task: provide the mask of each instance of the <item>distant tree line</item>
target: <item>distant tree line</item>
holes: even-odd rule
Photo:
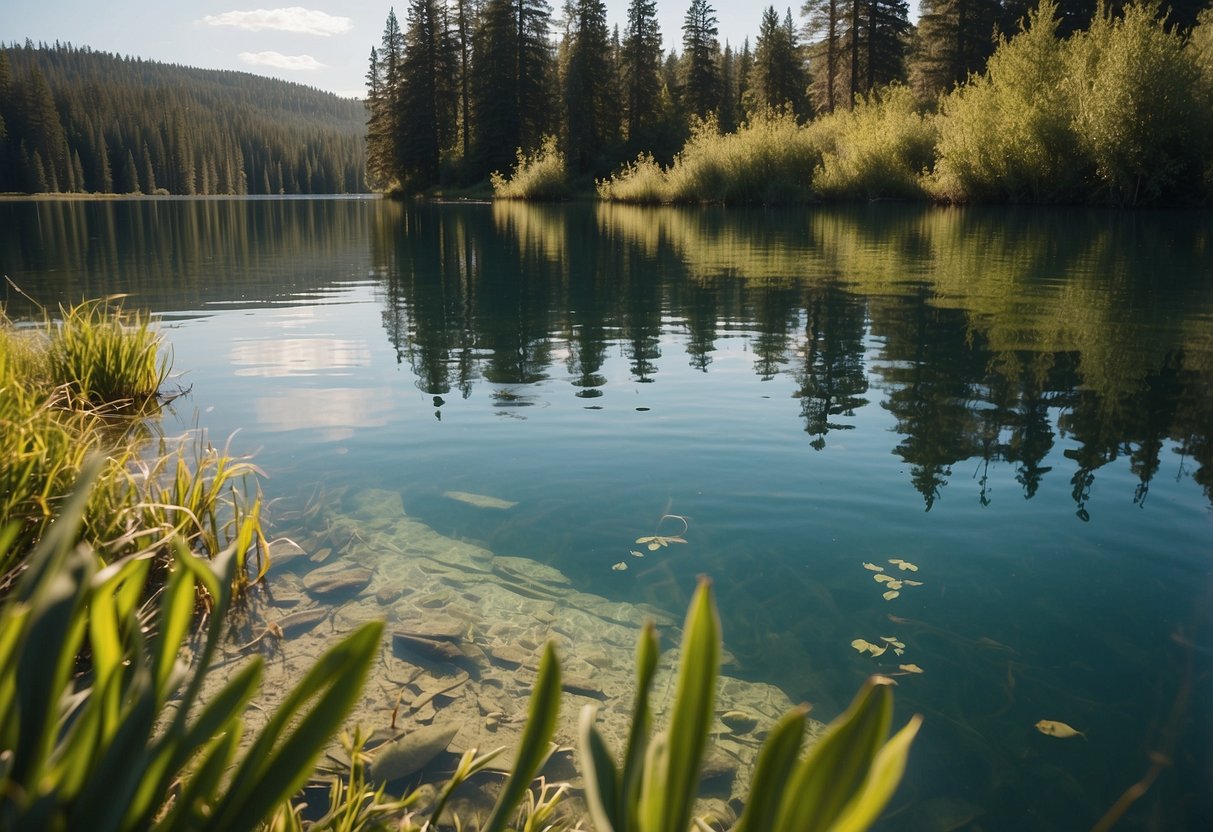
[[[805,0],[798,14],[771,6],[762,11],[755,43],[721,44],[715,10],[709,0],[691,0],[681,30],[681,50],[663,50],[655,0],[628,0],[624,30],[607,27],[605,0],[565,0],[557,17],[547,0],[409,0],[403,23],[390,11],[380,43],[371,49],[366,104],[368,109],[367,176],[372,189],[420,192],[438,185],[470,184],[511,166],[518,151],[535,151],[546,135],[556,135],[573,177],[603,176],[644,151],[667,163],[683,145],[698,120],[711,120],[726,134],[761,112],[788,111],[801,121],[855,106],[857,99],[893,82],[908,85],[921,106],[933,109],[940,97],[985,68],[1003,36],[1016,32],[1035,0],[921,0],[918,24],[910,23],[908,0]],[[1124,0],[1060,0],[1058,34],[1063,37],[1086,30],[1105,14],[1119,15]],[[1163,13],[1170,32],[1189,31],[1209,0],[1174,0]]]
[[[364,116],[362,104],[305,86],[239,72],[203,70],[125,57],[57,43],[52,45],[27,43],[0,48],[0,191],[65,193],[278,194],[365,192]]]

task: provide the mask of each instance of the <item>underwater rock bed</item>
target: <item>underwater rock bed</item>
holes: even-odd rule
[[[380,766],[380,779],[434,782],[446,779],[458,754],[472,747],[484,752],[505,745],[504,768],[520,737],[543,643],[553,640],[561,663],[563,694],[555,737],[560,749],[542,772],[549,778],[581,785],[574,758],[580,710],[587,703],[598,705],[598,727],[616,750],[625,747],[633,703],[635,645],[644,620],[654,619],[666,645],[679,643],[681,621],[649,605],[619,602],[576,590],[560,570],[527,558],[499,556],[475,544],[447,537],[405,514],[400,494],[372,488],[328,504],[293,541],[276,542],[262,596],[253,606],[244,641],[235,642],[212,674],[215,687],[258,652],[267,656],[261,698],[247,716],[250,730],[255,731],[326,648],[366,620],[387,621],[381,654],[348,721],[379,740],[392,738],[392,761]],[[773,724],[795,704],[776,686],[722,675],[717,682],[717,715],[704,764],[701,797],[712,801],[714,814],[732,815],[748,787],[759,746]],[[672,706],[679,651],[676,646],[662,652],[651,700],[655,727],[663,727]],[[808,743],[813,743],[825,726],[810,720]],[[481,808],[475,794],[465,795],[463,810]]]

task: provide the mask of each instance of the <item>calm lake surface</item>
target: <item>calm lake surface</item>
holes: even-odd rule
[[[1149,768],[1152,751],[1171,761],[1118,829],[1213,829],[1213,215],[869,206],[778,211],[482,204],[404,206],[371,199],[194,200],[0,203],[0,270],[42,304],[122,292],[160,316],[186,395],[164,419],[168,434],[202,424],[215,442],[256,456],[268,496],[298,505],[315,494],[370,487],[400,492],[407,512],[441,532],[558,567],[583,591],[683,612],[699,573],[713,577],[736,674],[776,684],[829,721],[870,673],[913,661],[924,673],[899,677],[897,724],[919,711],[926,721],[885,829],[1068,830],[1089,828]],[[894,634],[908,644],[905,658],[861,656],[850,641]],[[663,514],[687,517],[686,543],[648,553],[635,538],[682,528]],[[864,561],[922,582],[889,601]],[[507,512],[482,509],[443,496],[453,490],[517,501]],[[1087,739],[1044,737],[1033,725],[1046,718],[1082,729]],[[5,289],[10,315],[25,311],[24,300]],[[910,560],[919,571],[900,571],[889,558]]]

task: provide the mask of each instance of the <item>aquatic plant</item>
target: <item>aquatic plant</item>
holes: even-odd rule
[[[0,608],[0,808],[0,827],[11,829],[87,828],[97,830],[164,828],[254,829],[310,776],[313,761],[352,707],[378,648],[382,623],[367,623],[321,656],[242,754],[243,712],[258,690],[263,662],[256,658],[206,701],[201,700],[202,681],[222,636],[238,559],[232,546],[209,563],[174,545],[171,574],[156,604],[143,605],[151,562],[135,555],[105,567],[90,547],[76,544],[90,487],[103,470],[100,459],[91,459],[61,515],[33,549],[21,579]],[[189,643],[198,585],[214,600],[209,623],[190,665],[181,656]],[[83,650],[88,652],[88,674],[72,673]],[[12,545],[11,526],[0,548]]]
[[[553,200],[567,199],[571,194],[564,154],[559,150],[556,136],[550,135],[545,137],[540,147],[531,154],[526,154],[519,147],[514,169],[509,179],[495,170],[490,177],[494,197],[502,199]]]
[[[720,628],[709,581],[702,579],[687,614],[675,700],[668,727],[651,739],[650,692],[657,665],[658,645],[653,625],[644,627],[637,648],[637,688],[629,737],[620,764],[595,724],[596,708],[589,704],[582,710],[578,751],[586,786],[586,801],[597,832],[684,832],[691,823],[699,771],[712,720],[715,689],[720,660]],[[918,715],[886,742],[892,716],[892,680],[875,675],[867,681],[847,710],[830,725],[825,736],[801,759],[800,752],[806,725],[807,708],[795,708],[781,719],[762,746],[737,832],[800,832],[817,829],[862,830],[874,823],[900,781],[911,744],[922,721]]]

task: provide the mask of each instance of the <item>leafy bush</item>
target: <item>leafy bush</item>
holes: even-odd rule
[[[520,147],[517,152],[517,160],[512,176],[508,180],[499,172],[494,171],[490,176],[494,197],[504,199],[549,200],[562,200],[570,197],[570,187],[564,154],[559,150],[556,136],[550,135],[544,138],[540,148],[531,154],[525,154]]]
[[[1079,144],[1095,164],[1098,192],[1103,201],[1127,205],[1153,202],[1191,188],[1191,182],[1199,180],[1204,167],[1197,127],[1209,119],[1196,92],[1200,73],[1192,50],[1185,50],[1183,37],[1175,31],[1167,31],[1153,4],[1134,2],[1124,9],[1123,17],[1115,17],[1108,11],[1095,19],[1087,32],[1075,35],[1069,43],[1067,70],[1076,107],[1074,122]]]
[[[1001,201],[1044,203],[1081,199],[1082,185],[1093,165],[1080,149],[1073,123],[1075,89],[1066,80],[1067,45],[1057,37],[1058,21],[1056,3],[1046,0],[1028,17],[1024,30],[1008,41],[1004,39],[988,63],[986,74],[973,77],[942,100],[934,186],[939,197],[951,201]]]
[[[799,124],[790,112],[758,114],[734,133],[720,134],[714,121],[697,122],[687,143],[668,169],[663,170],[649,157],[642,157],[598,186],[601,198],[635,202],[767,204],[809,201],[812,196],[811,186],[814,167],[820,162],[821,155],[808,130]]]
[[[919,114],[912,92],[904,86],[893,85],[859,98],[851,111],[837,111],[814,122],[810,128],[822,150],[822,161],[814,177],[814,188],[821,197],[846,199],[921,198],[925,195],[922,177],[932,164],[936,135],[933,123]]]

